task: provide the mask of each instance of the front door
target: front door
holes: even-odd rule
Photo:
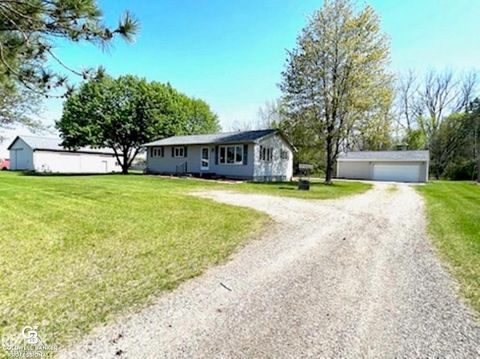
[[[210,154],[209,147],[202,147],[201,150],[201,170],[209,170],[209,158]]]

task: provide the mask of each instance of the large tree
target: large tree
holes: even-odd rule
[[[104,47],[118,34],[130,42],[138,29],[138,23],[128,12],[124,14],[116,27],[112,28],[105,26],[102,21],[102,13],[95,0],[0,0],[0,85],[8,88],[20,84],[33,91],[50,94],[52,89],[66,86],[66,77],[61,74],[52,72],[47,65],[48,59],[56,62],[68,70],[85,77],[89,74],[89,69],[81,70],[72,69],[55,54],[53,43],[55,39],[65,39],[74,42],[86,41]]]
[[[322,9],[313,14],[308,25],[303,29],[298,39],[296,48],[289,53],[281,87],[290,118],[308,132],[312,132],[324,141],[326,157],[326,184],[331,183],[335,160],[348,133],[360,119],[365,118],[365,114],[386,112],[391,100],[392,92],[391,77],[387,71],[389,59],[389,45],[386,37],[380,30],[380,20],[371,7],[367,6],[357,12],[350,0],[326,0]]]
[[[66,73],[73,73],[84,78],[92,76],[95,72],[91,69],[73,69],[55,53],[54,43],[60,38],[74,42],[90,42],[102,48],[107,47],[112,39],[118,35],[131,42],[139,27],[138,23],[127,11],[116,26],[112,28],[104,25],[102,21],[103,15],[95,0],[0,0],[0,125],[0,129],[21,124],[33,130],[43,127],[38,119],[39,105],[43,97],[66,97],[74,88],[68,84]],[[51,70],[48,61],[59,64],[66,71],[55,72]]]
[[[65,101],[62,118],[55,124],[60,131],[64,147],[75,148],[83,146],[102,147],[110,148],[114,151],[123,173],[127,173],[142,144],[156,139],[179,134],[187,134],[213,132],[219,131],[218,119],[210,110],[209,106],[201,100],[189,98],[175,90],[171,86],[158,83],[149,83],[145,80],[132,76],[122,76],[117,79],[104,75],[90,80],[84,84]]]

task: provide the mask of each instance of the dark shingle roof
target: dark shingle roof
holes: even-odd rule
[[[17,136],[8,148],[9,150],[18,138],[22,139],[26,144],[34,150],[43,150],[58,151],[79,152],[83,152],[105,154],[114,154],[113,150],[106,148],[100,148],[82,147],[75,150],[70,150],[65,148],[61,146],[62,139],[57,137],[44,137],[25,135],[20,135],[22,136]]]
[[[418,150],[412,151],[408,150],[406,151],[363,151],[351,152],[343,153],[339,155],[338,160],[369,160],[376,161],[374,160],[383,161],[393,160],[402,161],[429,161],[429,150]]]
[[[264,137],[277,132],[275,129],[269,129],[263,130],[244,131],[224,133],[200,135],[178,136],[174,136],[144,144],[143,147],[156,146],[179,145],[209,144],[224,144],[231,143],[254,142]]]

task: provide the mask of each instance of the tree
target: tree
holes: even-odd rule
[[[454,113],[466,111],[475,94],[477,82],[477,78],[476,73],[472,71],[458,75],[449,70],[441,71],[430,70],[421,81],[414,71],[410,70],[405,74],[400,76],[397,82],[397,99],[396,103],[397,111],[397,120],[407,136],[410,131],[422,130],[426,142],[425,146],[428,148],[433,140],[444,118]]]
[[[435,135],[431,140],[430,146],[431,158],[431,170],[436,179],[440,179],[444,174],[446,169],[454,160],[458,151],[465,143],[469,130],[467,126],[468,116],[464,113],[455,113],[445,118],[441,123],[436,131]]]
[[[7,91],[0,87],[0,128],[8,128],[19,124],[31,129],[41,129],[42,127],[41,122],[32,118],[39,112],[41,99],[39,95],[33,92],[27,90],[15,91],[16,92]],[[2,138],[0,134],[0,141]]]
[[[68,70],[87,78],[91,70],[76,71],[67,65],[54,53],[52,40],[61,38],[75,42],[86,41],[104,48],[117,35],[131,42],[139,27],[138,23],[128,12],[124,14],[117,27],[112,29],[102,24],[102,13],[95,0],[0,0],[0,86],[12,90],[18,83],[33,91],[48,95],[52,89],[67,86],[67,93],[72,89],[66,85],[67,78],[60,74],[50,71],[46,65],[47,59],[52,59]]]
[[[417,80],[417,75],[413,70],[409,70],[405,75],[399,77],[396,88],[397,98],[397,115],[398,123],[408,132],[413,130],[415,126],[417,117],[421,115],[420,110],[420,106],[418,96],[419,86]]]
[[[349,0],[325,1],[323,8],[312,16],[309,23],[302,31],[297,41],[297,47],[289,53],[281,85],[284,96],[284,101],[291,119],[296,122],[300,121],[307,132],[312,132],[324,141],[326,156],[326,183],[330,185],[333,175],[333,167],[341,146],[348,133],[365,114],[382,111],[391,99],[392,90],[391,77],[387,70],[389,59],[389,46],[386,36],[380,32],[380,20],[371,7],[367,6],[356,14],[353,5]]]
[[[258,128],[261,129],[275,128],[279,126],[279,125],[285,118],[285,112],[283,108],[283,104],[281,99],[270,101],[266,101],[264,106],[260,107],[258,111]]]
[[[411,150],[422,150],[426,148],[426,139],[424,133],[424,132],[419,129],[411,129],[406,131],[405,135],[403,138],[402,142],[407,145],[407,148]]]
[[[214,132],[219,129],[218,120],[215,114],[211,112],[209,106],[201,100],[191,99],[180,93],[167,84],[151,83],[133,76],[122,76],[116,79],[106,76],[102,76],[93,79],[83,84],[78,91],[72,94],[65,103],[62,117],[56,125],[60,132],[65,147],[74,148],[88,145],[94,147],[107,147],[113,150],[122,169],[122,173],[126,174],[137,154],[142,144],[156,139],[179,134]]]
[[[469,148],[473,149],[473,158],[476,164],[477,182],[480,183],[480,98],[476,98],[475,100],[471,102],[468,113],[469,113],[468,125],[470,130],[469,132],[470,134]]]

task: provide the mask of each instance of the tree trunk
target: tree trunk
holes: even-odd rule
[[[477,162],[477,181],[480,185],[480,156]]]
[[[123,175],[127,175],[128,173],[129,165],[128,156],[128,152],[126,151],[124,151],[123,156],[123,161],[121,165],[122,169],[122,173]]]
[[[326,143],[327,149],[327,160],[326,173],[325,184],[329,184],[328,185],[332,184],[333,172],[333,159],[334,155],[332,140],[331,136],[327,136]]]

